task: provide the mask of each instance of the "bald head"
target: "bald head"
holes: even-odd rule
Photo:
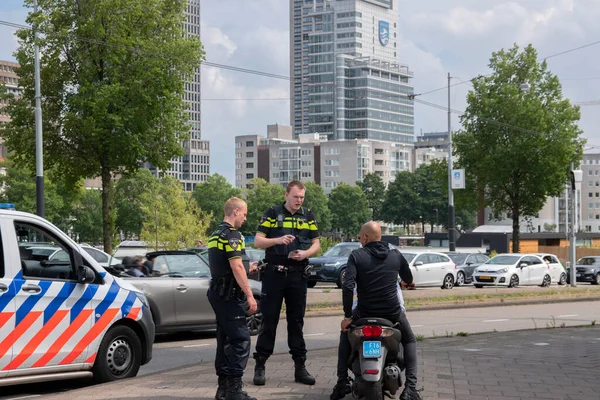
[[[363,245],[367,243],[376,241],[380,241],[382,235],[380,225],[373,221],[369,221],[362,226],[360,232],[360,238]]]

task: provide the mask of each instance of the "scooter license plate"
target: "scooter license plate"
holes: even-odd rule
[[[377,358],[381,357],[381,342],[377,341],[367,341],[363,342],[363,357],[370,358]]]

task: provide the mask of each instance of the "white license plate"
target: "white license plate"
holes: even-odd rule
[[[377,341],[367,341],[363,342],[363,357],[370,358],[377,358],[381,357],[381,342]]]
[[[316,271],[312,271],[311,270],[310,275],[313,276],[317,275],[317,272]]]
[[[576,274],[576,277],[582,277],[582,274]]]

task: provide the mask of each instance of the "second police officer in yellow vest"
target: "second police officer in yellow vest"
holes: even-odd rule
[[[276,336],[276,332],[283,300],[285,299],[289,351],[295,364],[295,381],[312,386],[316,379],[307,372],[305,365],[307,351],[303,335],[303,330],[307,291],[307,274],[308,258],[313,256],[320,250],[319,234],[316,221],[311,211],[303,206],[305,192],[305,187],[302,182],[295,180],[288,184],[285,195],[285,202],[269,208],[261,219],[255,238],[254,247],[265,249],[266,266],[263,274],[260,307],[264,318],[258,338],[254,355],[256,363],[253,381],[255,385],[264,385],[266,380],[265,373],[265,363],[273,352]]]

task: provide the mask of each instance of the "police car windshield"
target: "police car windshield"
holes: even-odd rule
[[[162,275],[175,275],[187,277],[210,277],[210,271],[207,263],[200,256],[192,254],[168,254],[164,255],[159,255],[154,262],[154,270]]]

